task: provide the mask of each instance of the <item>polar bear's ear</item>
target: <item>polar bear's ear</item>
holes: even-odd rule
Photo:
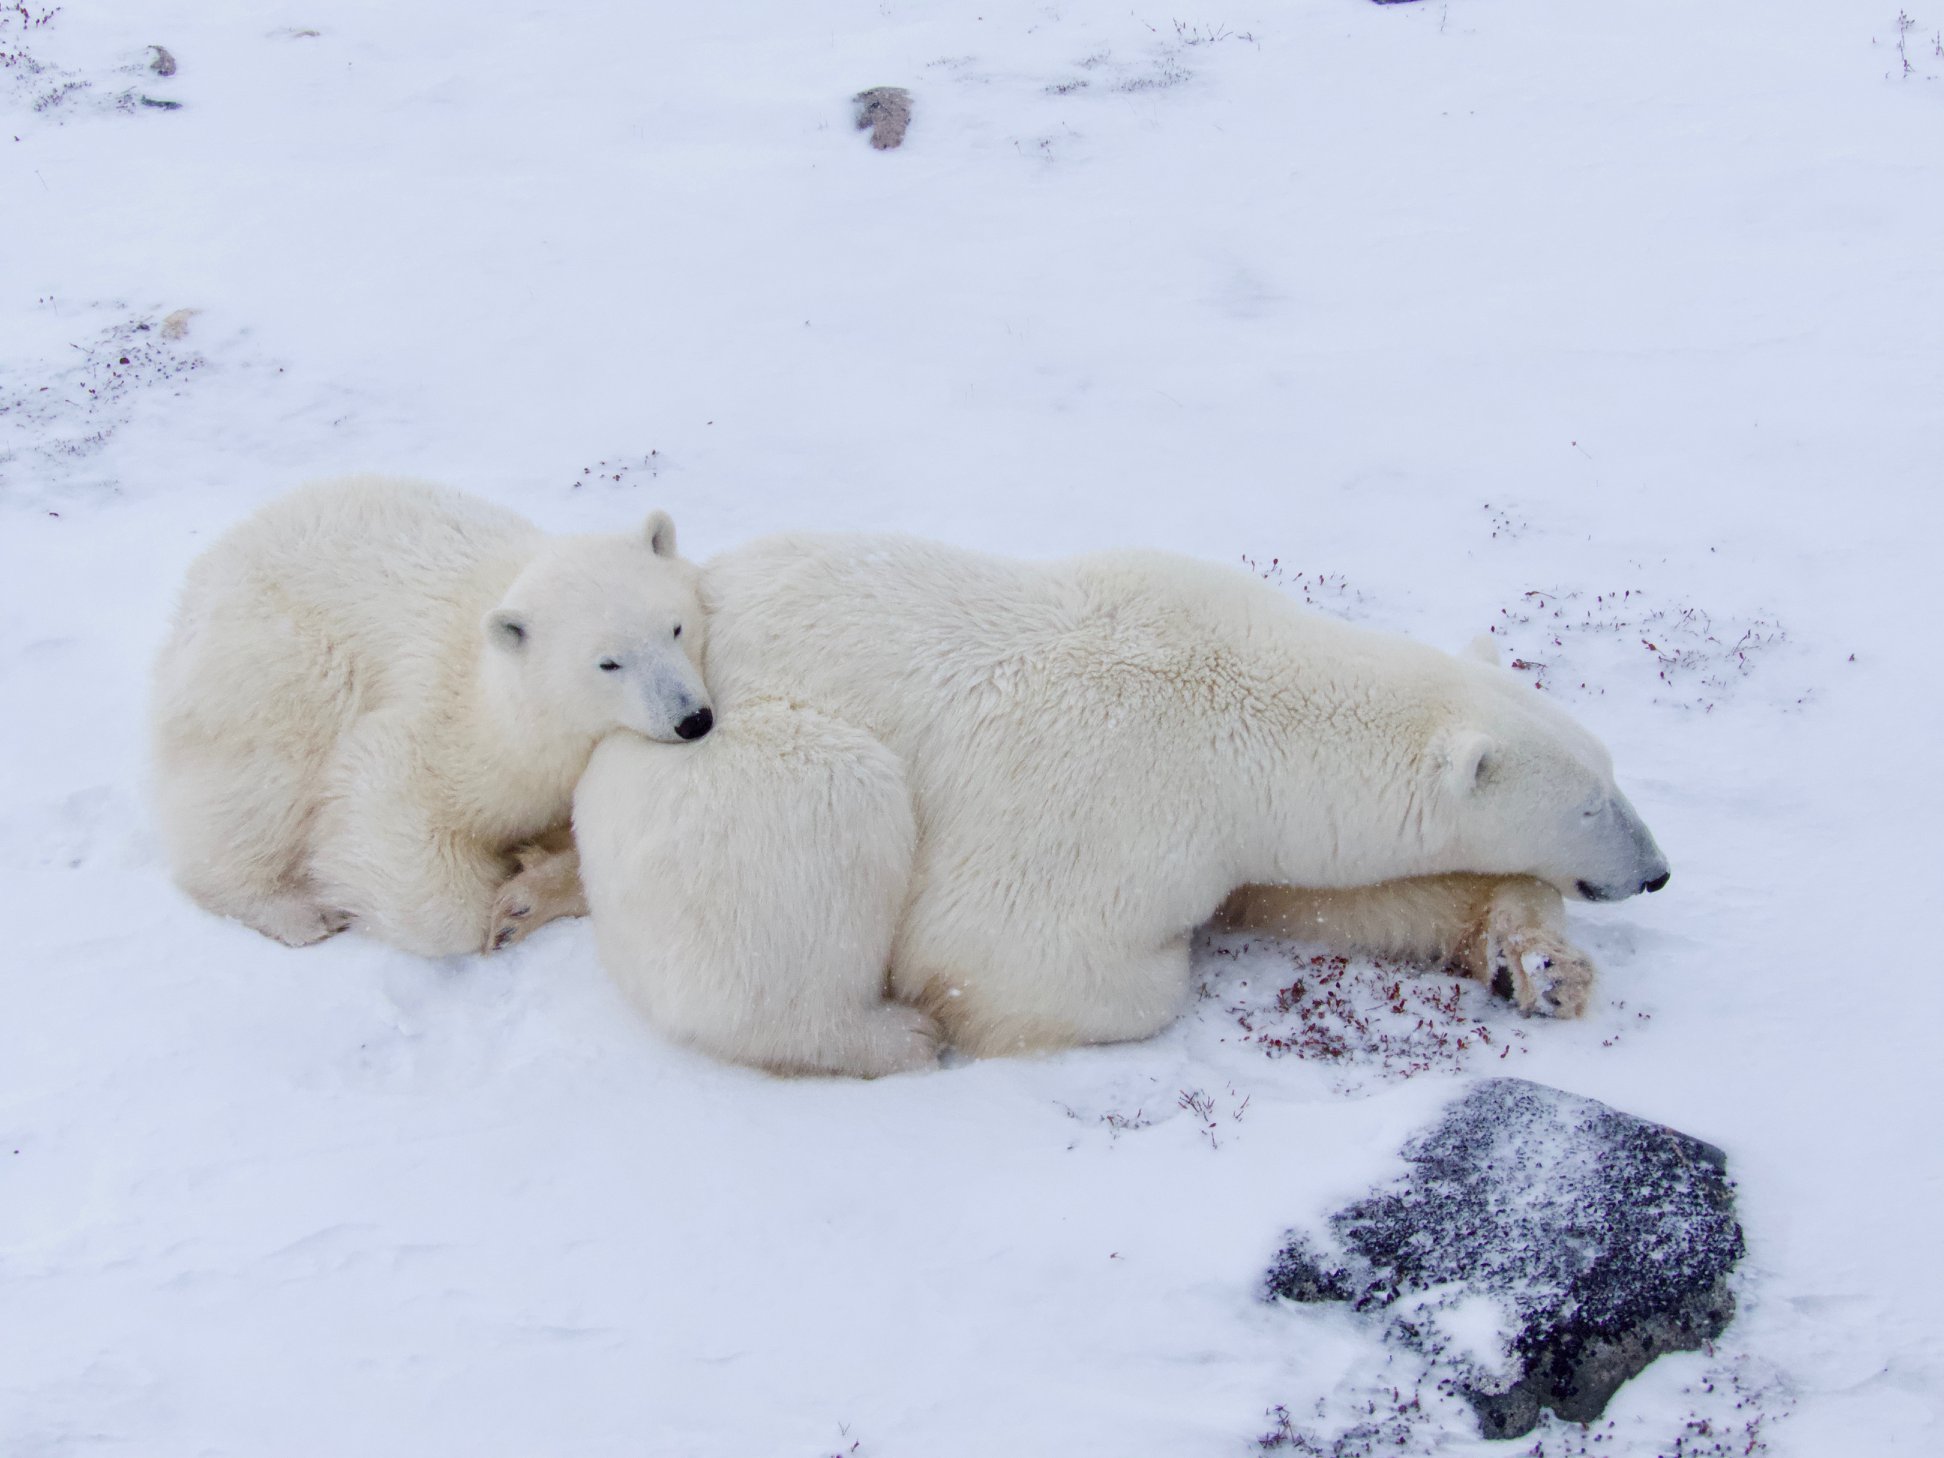
[[[1494,667],[1502,666],[1503,662],[1499,645],[1496,639],[1489,634],[1480,634],[1472,639],[1465,649],[1466,656]]]
[[[673,557],[676,551],[676,538],[674,522],[665,511],[657,510],[649,515],[643,529],[643,537],[656,556]]]
[[[1446,785],[1453,792],[1461,794],[1471,793],[1489,782],[1498,745],[1489,735],[1473,730],[1457,730],[1452,733],[1445,747],[1443,771]]]
[[[487,616],[484,626],[488,640],[498,647],[510,652],[519,652],[525,648],[529,635],[529,628],[523,616],[509,609],[501,608],[495,610]]]

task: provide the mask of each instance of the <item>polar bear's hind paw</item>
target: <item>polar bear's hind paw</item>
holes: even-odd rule
[[[322,908],[299,896],[294,895],[265,903],[245,919],[252,928],[289,947],[303,947],[322,941],[343,931],[351,924],[352,916],[341,910]]]
[[[938,1063],[942,1034],[939,1023],[920,1009],[899,1003],[888,1003],[870,1013],[864,1041],[858,1051],[858,1066],[851,1071],[863,1077],[877,1077],[932,1068]]]

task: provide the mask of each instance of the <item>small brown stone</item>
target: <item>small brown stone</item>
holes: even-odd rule
[[[857,106],[855,120],[857,128],[871,130],[871,145],[878,150],[887,150],[900,146],[911,118],[912,104],[911,94],[902,87],[882,86],[868,89],[857,94],[853,99]]]

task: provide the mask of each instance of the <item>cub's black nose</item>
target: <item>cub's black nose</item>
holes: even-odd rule
[[[711,709],[705,706],[695,711],[677,724],[676,733],[684,742],[698,739],[709,733],[713,726],[713,714]]]
[[[1657,892],[1667,885],[1670,879],[1671,872],[1663,872],[1659,877],[1642,883],[1642,890],[1649,893]]]

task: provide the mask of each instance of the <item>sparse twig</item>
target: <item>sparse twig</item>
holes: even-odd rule
[[[1177,39],[1186,45],[1193,46],[1217,43],[1234,35],[1225,25],[1201,26],[1177,19],[1172,22]]]
[[[1908,54],[1908,35],[1918,25],[1916,19],[1900,8],[1896,21],[1897,34],[1896,47],[1900,69],[1900,79],[1907,80],[1915,71]]]

